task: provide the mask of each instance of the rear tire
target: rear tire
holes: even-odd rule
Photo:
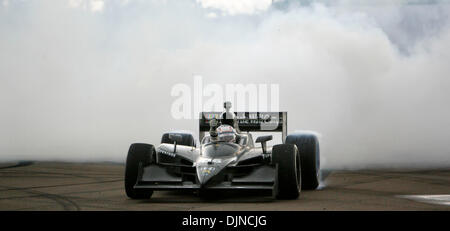
[[[275,195],[277,199],[295,199],[299,197],[301,190],[301,165],[300,156],[296,146],[291,144],[282,144],[273,146],[272,151],[272,162],[278,165],[278,169]]]
[[[125,190],[128,197],[132,199],[147,199],[151,197],[154,191],[150,190],[144,190],[134,189],[134,185],[136,184],[138,175],[139,168],[140,162],[143,167],[148,165],[152,163],[156,152],[154,146],[149,144],[136,143],[131,145],[128,154],[126,162],[125,175]]]
[[[188,133],[181,133],[174,132],[170,133],[164,133],[161,139],[161,143],[174,144],[174,141],[169,138],[169,134],[178,134],[182,136],[182,141],[181,143],[177,143],[177,145],[181,145],[195,147],[195,140],[192,134]]]
[[[320,161],[320,157],[319,142],[315,134],[308,133],[297,133],[286,136],[286,144],[295,144],[297,147],[300,154],[301,163],[302,169],[302,189],[307,190],[312,190],[316,189],[319,185]]]

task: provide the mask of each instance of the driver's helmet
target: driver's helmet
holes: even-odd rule
[[[230,142],[235,142],[236,138],[236,135],[234,130],[232,126],[228,125],[222,125],[217,128],[218,139],[219,141]]]

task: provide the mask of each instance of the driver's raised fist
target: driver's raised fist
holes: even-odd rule
[[[214,118],[212,119],[211,119],[209,123],[210,125],[210,127],[217,127],[218,123],[218,121]]]

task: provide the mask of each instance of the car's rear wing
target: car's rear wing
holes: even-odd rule
[[[283,141],[284,143],[287,133],[287,112],[233,112],[236,116],[238,125],[241,132],[281,132]],[[210,128],[209,121],[214,118],[219,120],[222,112],[200,112],[199,123],[199,137],[201,141]]]

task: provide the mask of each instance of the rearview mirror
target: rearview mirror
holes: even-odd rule
[[[267,144],[266,146],[267,141],[269,141],[273,139],[273,136],[272,135],[269,135],[265,136],[261,136],[256,139],[256,143],[261,143],[262,149],[264,154],[266,154],[267,150]]]
[[[177,143],[181,143],[182,141],[182,135],[178,134],[169,134],[169,139],[173,141],[174,141],[174,149],[173,151],[175,154],[176,150]]]
[[[269,135],[265,136],[261,136],[257,138],[255,142],[257,143],[261,143],[269,141],[273,139],[273,136],[272,135]]]
[[[182,142],[182,136],[179,134],[169,134],[169,139],[178,143]]]

